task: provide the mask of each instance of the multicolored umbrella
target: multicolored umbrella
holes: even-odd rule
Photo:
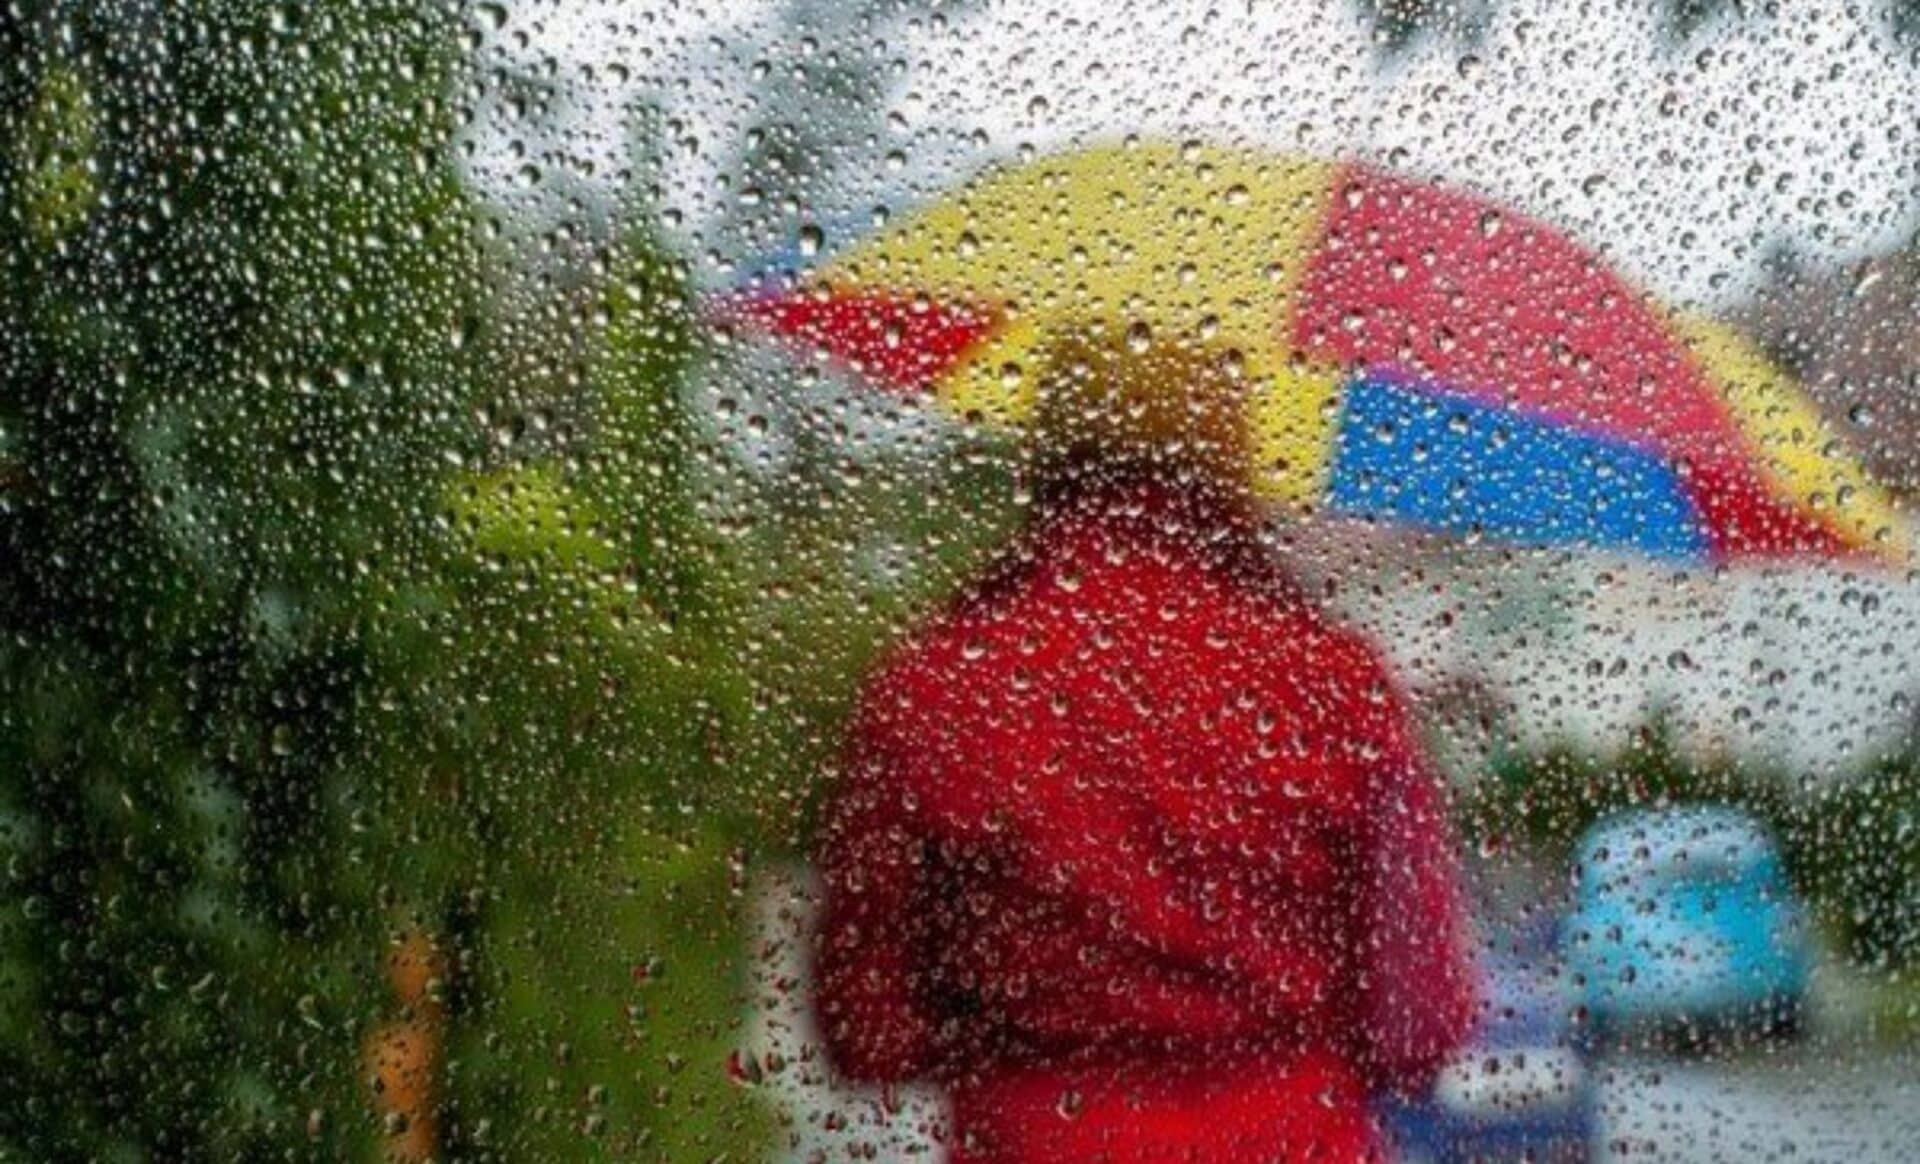
[[[1221,351],[1247,384],[1251,482],[1260,496],[1297,505],[1533,544],[1587,543],[1692,563],[1803,555],[1903,560],[1909,548],[1901,519],[1785,374],[1728,329],[1663,309],[1562,233],[1481,199],[1357,165],[1211,148],[1126,144],[1003,167],[800,272],[764,272],[719,302],[717,315],[743,328],[781,336],[894,392],[934,398],[959,415],[1015,425],[1029,418],[1051,351],[1064,336],[1130,345],[1197,344]]]

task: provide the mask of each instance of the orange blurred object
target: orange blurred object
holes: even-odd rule
[[[446,959],[431,937],[417,929],[404,936],[387,959],[387,982],[402,1007],[402,1017],[373,1029],[362,1048],[362,1060],[373,1091],[373,1103],[391,1133],[383,1154],[387,1160],[407,1162],[433,1160],[438,1144],[437,1077],[442,1054],[444,1006],[434,987],[446,980]]]

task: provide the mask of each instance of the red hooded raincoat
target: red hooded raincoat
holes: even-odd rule
[[[834,1066],[847,1079],[872,1082],[939,1081],[952,1096],[956,1162],[1351,1161],[1376,1154],[1368,1091],[1421,1081],[1461,1040],[1473,1009],[1456,878],[1430,776],[1393,683],[1366,641],[1330,623],[1264,558],[1246,530],[1189,497],[1140,487],[1077,503],[1041,522],[1000,572],[901,647],[866,685],[852,731],[849,769],[827,813],[821,858],[827,901],[817,955],[817,1013]]]

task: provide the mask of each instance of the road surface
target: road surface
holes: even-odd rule
[[[1848,1049],[1812,1045],[1740,1063],[1698,1063],[1645,1060],[1606,1064],[1598,1067],[1600,1128],[1595,1159],[1640,1164],[1734,1164],[1764,1160],[1800,1164],[1901,1164],[1920,1161],[1920,1052],[1866,1054]]]

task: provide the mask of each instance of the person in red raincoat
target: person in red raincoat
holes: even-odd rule
[[[1173,356],[1118,359],[1089,347],[1064,362],[1074,373],[1042,394],[1038,499],[1027,529],[999,566],[890,654],[865,683],[850,730],[846,770],[826,809],[818,855],[826,897],[816,951],[816,1015],[831,1063],[842,1079],[868,1083],[938,1082],[952,1099],[952,1158],[960,1163],[1367,1160],[1381,1152],[1367,1097],[1382,1087],[1418,1088],[1462,1040],[1474,1009],[1460,894],[1434,781],[1394,683],[1373,646],[1320,611],[1257,542],[1254,504],[1241,482],[1244,437],[1230,377]]]

